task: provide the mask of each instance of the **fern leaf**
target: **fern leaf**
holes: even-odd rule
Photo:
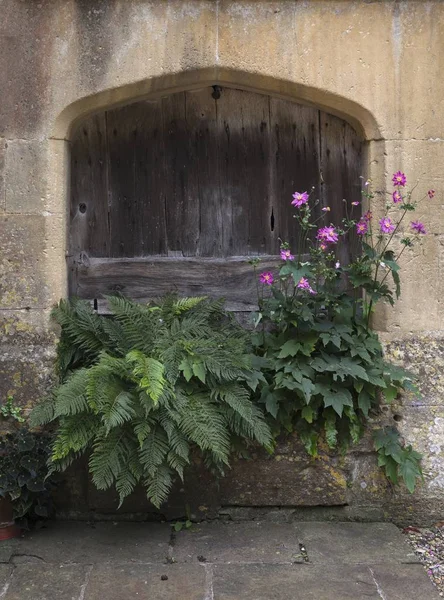
[[[55,419],[55,399],[54,395],[50,395],[39,404],[32,409],[29,419],[30,424],[31,428],[39,426],[45,425]]]
[[[129,451],[124,439],[125,433],[121,430],[111,430],[108,436],[103,435],[95,442],[93,452],[90,458],[89,463],[93,481],[98,490],[103,490],[108,489],[115,481],[126,464],[129,453]]]
[[[160,508],[162,504],[167,498],[172,486],[172,475],[171,471],[167,466],[163,465],[157,469],[155,473],[145,482],[148,498],[156,508]]]
[[[144,469],[144,472],[149,476],[153,476],[159,466],[164,461],[169,450],[168,441],[164,432],[159,428],[154,429],[147,435],[139,452],[139,459]]]
[[[89,373],[88,369],[84,368],[73,373],[64,384],[55,391],[54,418],[62,416],[78,414],[89,411],[86,394]]]
[[[148,394],[155,404],[157,403],[164,390],[165,385],[164,372],[164,365],[154,358],[148,357],[141,352],[136,350],[127,353],[126,360],[133,365],[133,373],[139,380],[139,386]]]

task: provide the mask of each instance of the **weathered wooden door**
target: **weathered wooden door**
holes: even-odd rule
[[[148,299],[172,290],[185,295],[223,296],[234,310],[249,310],[254,303],[256,286],[248,258],[260,255],[266,268],[275,266],[281,240],[297,245],[298,231],[291,206],[292,192],[313,189],[313,195],[321,200],[318,209],[329,204],[326,222],[339,223],[351,201],[360,199],[361,139],[347,122],[316,109],[265,95],[228,88],[210,87],[204,89],[173,94],[158,100],[140,102],[92,116],[78,127],[72,141],[72,179],[69,264],[71,294],[100,302],[103,295],[118,290],[133,298]]]

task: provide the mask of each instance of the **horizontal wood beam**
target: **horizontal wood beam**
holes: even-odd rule
[[[259,272],[272,271],[276,276],[281,260],[275,256],[262,256],[255,273],[253,266],[248,262],[252,257],[209,258],[187,257],[182,258],[158,257],[123,259],[115,259],[95,258],[84,260],[82,264],[77,266],[77,285],[73,292],[76,296],[96,302],[100,312],[106,312],[106,304],[103,300],[104,296],[119,292],[130,298],[142,301],[147,301],[171,292],[184,296],[207,296],[211,298],[224,298],[228,310],[239,312],[257,310],[257,289],[262,287],[259,281]]]

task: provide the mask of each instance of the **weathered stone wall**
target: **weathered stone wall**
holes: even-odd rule
[[[41,395],[51,374],[54,336],[47,321],[51,305],[66,293],[66,228],[70,133],[73,123],[93,111],[145,97],[217,83],[273,94],[316,105],[345,118],[361,130],[367,142],[367,173],[377,191],[389,186],[392,171],[403,169],[421,198],[432,185],[438,194],[434,201],[422,200],[418,211],[429,232],[422,245],[403,259],[403,298],[394,308],[380,310],[374,324],[383,333],[389,356],[420,372],[424,396],[420,402],[406,398],[396,410],[404,436],[424,451],[425,485],[412,497],[388,490],[374,472],[374,457],[363,451],[348,465],[347,478],[337,472],[333,477],[346,491],[341,502],[356,507],[376,507],[382,516],[402,512],[418,519],[442,517],[444,494],[444,378],[443,369],[444,327],[442,322],[444,213],[443,209],[444,118],[443,67],[444,5],[441,1],[393,0],[368,1],[286,0],[271,2],[260,1],[104,0],[0,0],[0,17],[0,388],[3,399],[8,392],[27,407]],[[287,481],[292,471],[280,470],[290,460],[279,454],[273,461],[273,476]],[[279,504],[313,504],[289,492],[287,501],[278,494]],[[226,504],[242,504],[242,492],[236,497],[226,499]]]

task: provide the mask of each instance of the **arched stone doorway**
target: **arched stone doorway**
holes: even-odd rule
[[[255,284],[248,258],[260,255],[267,268],[275,263],[281,239],[297,247],[298,232],[290,203],[293,191],[310,190],[319,199],[318,212],[322,216],[321,207],[331,206],[324,219],[338,224],[351,208],[351,202],[360,199],[360,176],[362,172],[362,139],[348,122],[315,108],[263,94],[214,85],[138,102],[90,116],[77,125],[72,135],[70,224],[69,229],[69,285],[71,294],[96,301],[100,309],[102,295],[118,290],[134,298],[145,299],[173,290],[186,295],[204,294],[224,297],[234,310],[250,310],[255,294]],[[347,260],[352,248],[343,248],[343,259]]]

